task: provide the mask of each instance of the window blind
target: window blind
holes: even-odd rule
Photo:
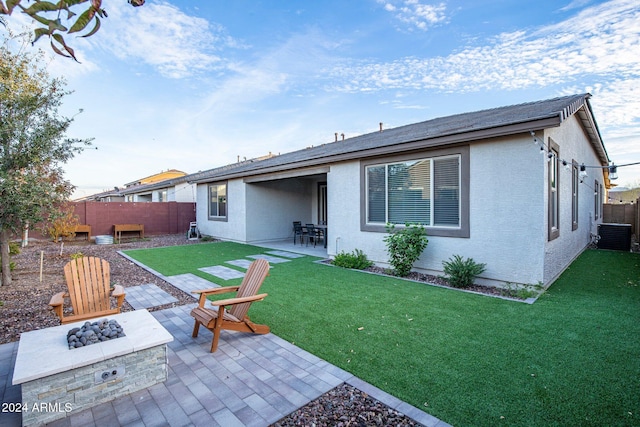
[[[367,223],[389,223],[398,224],[413,223],[438,226],[460,227],[460,155],[429,159],[423,159],[366,167],[367,191]]]

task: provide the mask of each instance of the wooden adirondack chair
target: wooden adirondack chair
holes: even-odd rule
[[[117,285],[111,291],[110,286],[110,264],[105,260],[94,257],[81,257],[71,261],[64,266],[64,271],[68,292],[60,292],[52,297],[49,304],[60,319],[62,324],[119,313],[125,297],[124,287]],[[73,315],[64,316],[64,301],[67,297],[70,301],[73,309]],[[111,297],[116,298],[116,308],[111,308]]]
[[[195,320],[192,336],[197,338],[200,324],[213,332],[211,348],[213,354],[217,349],[221,329],[260,334],[266,334],[270,332],[270,327],[253,323],[247,315],[251,302],[263,300],[268,294],[256,294],[269,272],[269,263],[263,259],[258,259],[252,263],[246,273],[240,286],[234,286],[192,291],[194,293],[200,294],[198,306],[191,311],[191,315]],[[204,307],[208,295],[236,292],[237,297],[210,302],[215,307],[211,309]],[[227,312],[226,307],[231,307]]]

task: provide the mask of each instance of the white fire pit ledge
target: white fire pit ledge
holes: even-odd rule
[[[21,385],[22,390],[23,426],[38,426],[148,387],[167,380],[168,371],[166,343],[173,341],[171,334],[146,310],[137,310],[106,317],[119,323],[126,336],[74,349],[68,349],[67,332],[73,328],[82,326],[85,321],[22,333],[20,338],[12,383]],[[103,318],[88,320],[92,322]]]

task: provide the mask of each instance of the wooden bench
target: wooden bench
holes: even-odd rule
[[[79,233],[86,233],[87,235],[87,240],[91,240],[91,226],[89,225],[79,224],[75,226],[75,230],[74,231],[76,235]]]
[[[144,224],[114,224],[114,239],[117,239],[118,243],[121,239],[122,232],[138,232],[141,239],[144,238]]]

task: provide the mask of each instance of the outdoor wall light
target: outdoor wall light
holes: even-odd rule
[[[581,179],[583,179],[587,177],[586,167],[583,163],[580,167],[580,170],[579,175]]]

